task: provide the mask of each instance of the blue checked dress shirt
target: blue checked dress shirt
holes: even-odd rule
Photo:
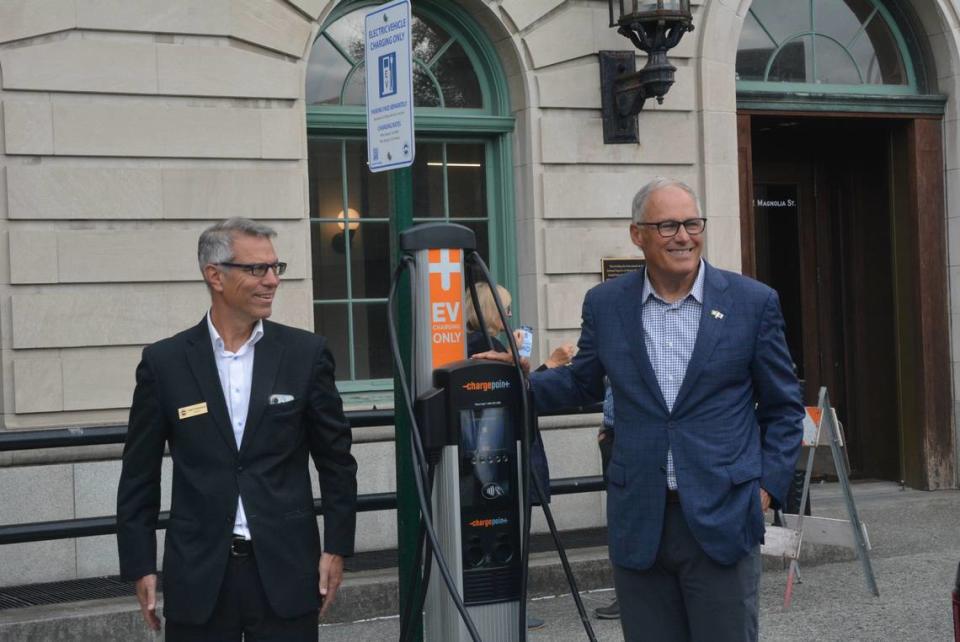
[[[689,294],[673,303],[668,303],[656,293],[645,270],[642,294],[642,314],[645,343],[648,355],[667,407],[671,412],[682,382],[697,338],[703,302],[704,264],[701,258],[698,274]],[[667,450],[667,487],[672,490],[677,490],[676,473],[671,449]]]

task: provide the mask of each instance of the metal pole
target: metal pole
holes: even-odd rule
[[[413,456],[410,445],[410,422],[404,409],[405,403],[399,378],[394,374],[395,441],[397,508],[399,595],[400,613],[404,612],[408,600],[413,599],[421,581],[418,576],[413,594],[407,592],[412,576],[420,574],[415,565],[419,512],[414,477]],[[399,233],[413,226],[413,176],[411,167],[392,171],[392,186],[394,198],[394,215],[391,219],[391,239],[392,265],[398,265],[401,254],[399,247]],[[409,280],[400,284],[398,291],[398,334],[403,365],[406,372],[412,372],[411,365],[410,343],[412,335],[412,306]],[[419,642],[422,638],[422,622],[418,621],[416,630],[411,639]]]

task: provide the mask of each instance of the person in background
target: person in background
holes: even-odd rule
[[[603,405],[603,412],[602,425],[598,433],[598,442],[601,458],[604,480],[607,481],[607,470],[610,460],[615,436],[614,425],[614,404],[612,390],[608,381],[605,386],[605,395]],[[618,601],[615,596],[609,605],[594,609],[594,614],[599,619],[619,619],[620,613]]]

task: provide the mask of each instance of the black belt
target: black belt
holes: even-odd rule
[[[253,555],[252,541],[239,536],[234,536],[231,541],[230,548],[230,557],[247,557]]]
[[[680,504],[680,496],[677,490],[667,488],[666,493],[666,503],[671,504]]]

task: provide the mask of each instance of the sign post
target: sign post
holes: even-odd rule
[[[368,164],[371,173],[411,166],[415,156],[414,133],[411,34],[411,0],[395,0],[377,8],[365,16],[366,88]]]

